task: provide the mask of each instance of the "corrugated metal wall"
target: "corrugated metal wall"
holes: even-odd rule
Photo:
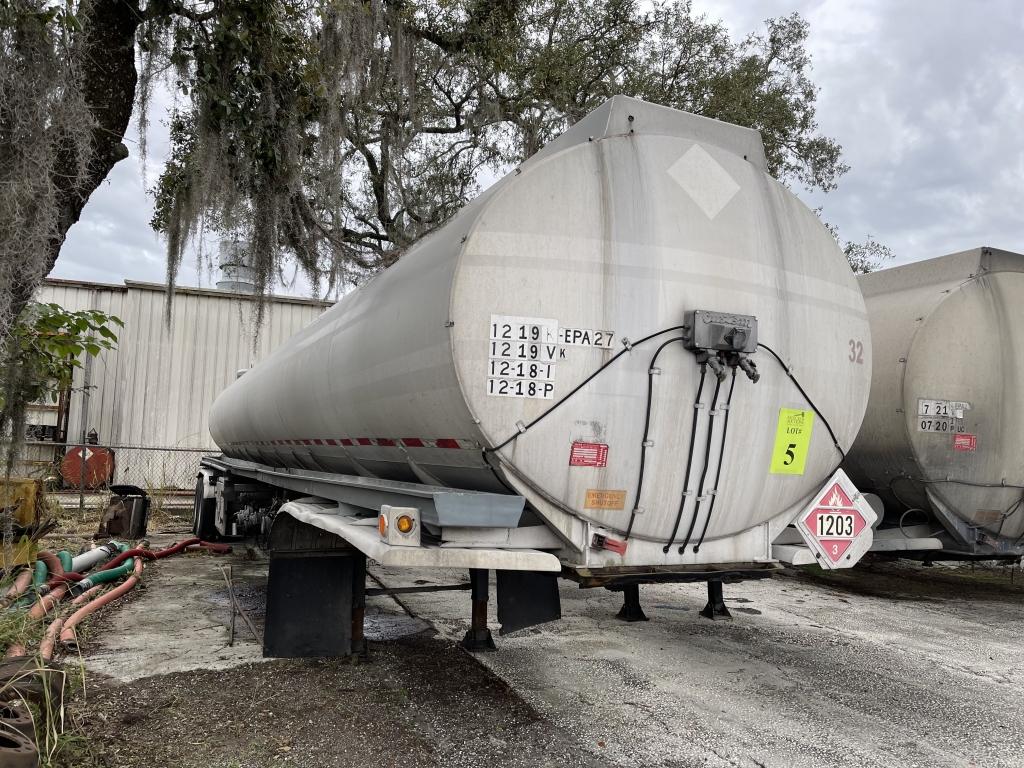
[[[68,442],[80,441],[83,433],[95,428],[103,444],[213,448],[208,426],[209,409],[216,395],[234,379],[237,371],[251,366],[324,311],[328,304],[304,299],[278,297],[268,300],[264,322],[254,351],[250,298],[213,290],[182,288],[174,294],[171,328],[164,323],[165,297],[162,285],[126,281],[125,287],[52,280],[46,282],[37,296],[38,301],[57,303],[69,310],[98,309],[119,316],[124,322],[116,352],[104,351],[76,376],[68,430]],[[86,392],[81,391],[87,376],[92,387]]]

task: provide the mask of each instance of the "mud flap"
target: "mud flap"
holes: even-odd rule
[[[270,533],[269,549],[270,557],[263,650],[264,657],[292,658],[349,656],[353,651],[353,609],[359,611],[363,591],[355,587],[355,580],[364,576],[363,557],[338,536],[298,521],[286,514],[278,514]]]
[[[274,556],[270,559],[263,654],[266,658],[347,657],[352,651],[352,625],[354,557],[350,554],[319,556]]]
[[[542,623],[561,619],[560,600],[556,573],[529,571],[496,570],[497,592],[497,614],[502,635]]]

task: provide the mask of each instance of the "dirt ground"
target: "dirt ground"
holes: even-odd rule
[[[246,558],[243,545],[227,558],[200,553],[158,561],[145,573],[144,589],[88,627],[82,661],[87,671],[87,687],[70,702],[87,742],[63,760],[76,768],[125,768],[163,766],[215,768],[291,765],[322,768],[337,766],[396,767],[485,765],[512,768],[532,766],[604,766],[605,762],[580,747],[569,734],[528,705],[499,678],[433,630],[428,622],[411,617],[389,597],[370,597],[367,610],[368,660],[264,660],[258,642],[238,618],[235,645],[228,646],[229,601],[220,567],[230,562],[237,595],[258,631],[262,631],[267,560]],[[175,537],[153,536],[153,547],[169,545]]]
[[[827,576],[792,572],[772,580],[725,586],[734,622],[710,622],[696,616],[705,599],[702,585],[643,586],[640,597],[651,621],[627,625],[614,619],[621,597],[603,590],[580,590],[570,583],[562,585],[563,620],[499,638],[493,617],[498,652],[471,656],[454,645],[467,628],[468,598],[464,591],[401,596],[407,612],[390,597],[373,597],[368,603],[369,662],[263,660],[256,640],[239,621],[235,646],[227,646],[228,603],[218,558],[203,554],[160,561],[146,574],[146,589],[121,608],[101,613],[86,636],[87,690],[71,703],[90,739],[75,766],[368,766],[635,766],[706,767],[1024,766],[1024,643],[1024,578],[1011,585],[1008,571],[883,563]],[[258,626],[262,620],[266,562],[237,552],[229,558],[243,603]],[[374,574],[389,586],[464,581],[464,574],[438,571],[392,572],[377,568]]]

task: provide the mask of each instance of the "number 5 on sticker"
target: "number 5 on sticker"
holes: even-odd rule
[[[803,475],[813,427],[814,419],[813,411],[782,408],[780,412],[769,473],[778,474]]]

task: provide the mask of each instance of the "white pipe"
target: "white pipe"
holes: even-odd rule
[[[72,558],[72,571],[80,573],[84,572],[101,562],[108,560],[118,553],[118,547],[112,542],[101,545]]]

